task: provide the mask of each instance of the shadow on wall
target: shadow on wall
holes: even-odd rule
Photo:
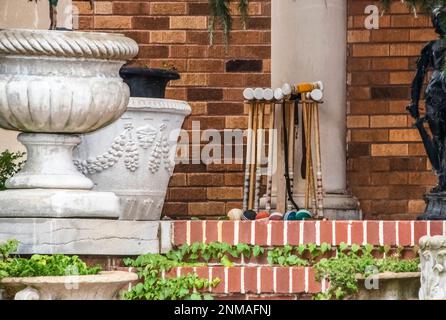
[[[0,0],[0,29],[11,28],[48,29],[50,23],[49,16],[49,2],[46,0],[31,1],[27,0]],[[60,23],[60,27],[70,28],[72,27],[71,0],[59,0],[58,20]]]

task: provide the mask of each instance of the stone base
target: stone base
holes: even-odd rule
[[[0,192],[0,218],[5,217],[38,218],[99,218],[118,219],[120,212],[119,198],[114,193],[87,191],[67,190],[33,189],[18,189]]]
[[[160,244],[159,235],[161,231],[160,222],[142,222],[78,219],[38,219],[0,218],[0,242],[10,239],[16,239],[20,242],[18,254],[73,254],[78,255],[131,256],[149,253],[160,253]],[[163,230],[169,232],[169,226]]]
[[[441,193],[433,193],[425,195],[425,200],[427,204],[426,210],[424,214],[417,219],[420,220],[446,220],[446,192]]]

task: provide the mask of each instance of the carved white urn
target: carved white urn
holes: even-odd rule
[[[130,272],[116,271],[110,272],[102,272],[97,275],[73,276],[58,276],[11,278],[3,278],[0,282],[6,289],[5,297],[17,300],[115,300],[120,298],[120,293],[130,289],[130,287],[138,281],[138,275]]]
[[[421,280],[421,287],[419,296],[420,300],[446,300],[446,237],[440,236],[428,237],[430,236],[424,236],[420,241]]]
[[[95,183],[94,190],[104,192],[112,192],[118,195],[121,201],[121,220],[138,220],[151,221],[160,219],[169,182],[174,170],[178,137],[185,117],[191,113],[191,108],[186,102],[166,99],[138,98],[131,98],[127,110],[118,121],[104,128],[93,133],[82,135],[82,142],[75,150],[75,166]]]
[[[93,182],[76,170],[72,160],[72,150],[81,140],[78,134],[96,131],[118,119],[126,109],[129,97],[129,89],[119,76],[119,69],[127,60],[136,56],[138,49],[136,42],[119,34],[49,31],[37,30],[0,30],[0,127],[11,130],[22,131],[18,139],[27,148],[27,163],[20,172],[7,181],[8,190],[0,193],[0,217],[59,217],[117,218],[119,214],[119,199],[113,193],[89,191],[93,188]]]

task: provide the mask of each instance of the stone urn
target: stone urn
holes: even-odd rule
[[[119,200],[114,193],[106,192],[92,192],[93,182],[78,171],[73,164],[72,155],[73,148],[81,142],[79,134],[93,132],[114,122],[125,112],[129,97],[129,89],[119,76],[119,71],[122,65],[138,53],[138,47],[136,42],[120,34],[27,30],[0,30],[0,128],[22,132],[17,139],[26,146],[28,159],[23,169],[5,183],[9,190],[0,193],[0,217],[67,218],[117,218],[119,214]]]
[[[136,273],[125,272],[121,271],[115,271],[111,272],[102,272],[97,275],[78,276],[42,277],[10,278],[3,278],[0,282],[5,288],[4,298],[8,299],[23,300],[115,300],[120,298],[120,293],[129,289],[130,286],[138,281],[138,277]]]
[[[175,159],[178,139],[185,117],[191,113],[191,108],[186,102],[165,99],[143,98],[135,98],[131,97],[126,111],[119,120],[108,126],[93,133],[82,135],[82,142],[75,151],[75,164],[77,168],[94,182],[94,190],[101,192],[112,192],[118,195],[121,201],[121,220],[138,220],[151,221],[160,220],[169,182],[175,167]]]
[[[421,277],[421,288],[419,294],[419,300],[446,300],[446,237],[440,236],[429,237],[428,235],[420,239],[420,245]]]
[[[352,299],[357,300],[417,300],[420,287],[420,272],[397,273],[387,272],[372,276],[367,279],[362,276],[357,277],[359,288],[358,293],[353,296]],[[366,282],[376,281],[378,287],[374,288],[367,288]]]

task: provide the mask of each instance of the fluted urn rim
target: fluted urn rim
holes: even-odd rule
[[[179,100],[167,99],[154,98],[150,98],[130,97],[129,103],[126,109],[130,111],[153,112],[161,112],[165,113],[178,114],[187,116],[191,114],[192,110],[190,106],[187,102]]]
[[[91,32],[40,30],[22,29],[0,29],[0,55],[12,55],[43,56],[65,58],[90,58],[120,60],[128,60],[136,56],[138,52],[138,46],[136,42],[122,34],[118,33],[107,33]]]

